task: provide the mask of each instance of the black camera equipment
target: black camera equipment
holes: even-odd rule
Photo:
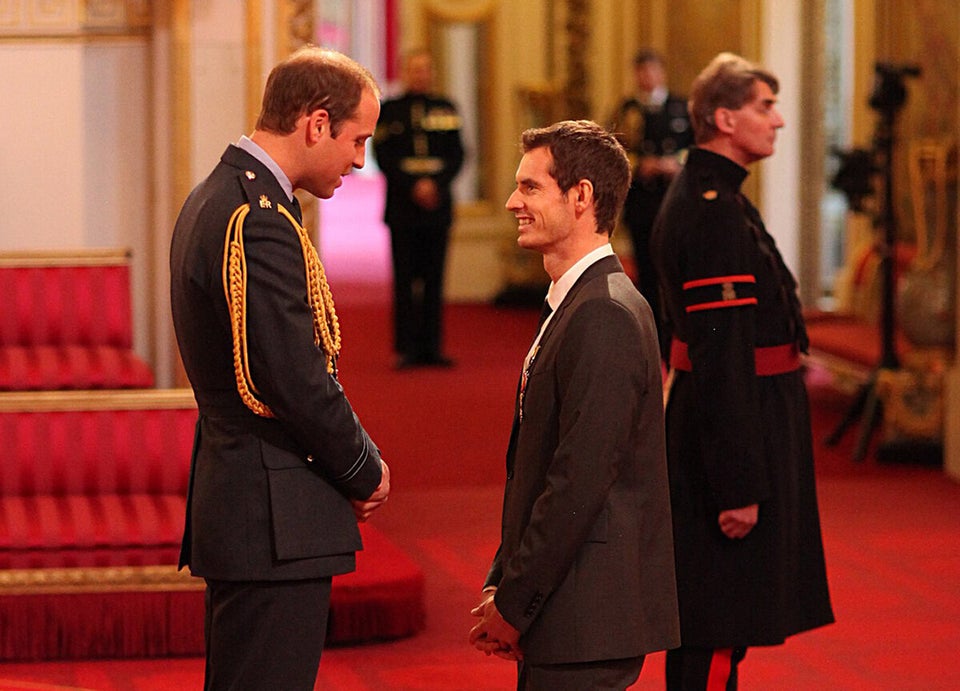
[[[883,194],[873,225],[884,230],[876,244],[880,257],[879,271],[882,279],[880,338],[881,344],[880,359],[837,427],[825,440],[826,445],[836,445],[853,422],[861,418],[860,432],[854,452],[854,460],[862,462],[871,436],[879,423],[882,412],[877,390],[878,375],[883,370],[899,369],[899,359],[895,348],[896,284],[895,254],[897,237],[893,189],[893,161],[895,122],[897,113],[906,101],[907,93],[903,78],[920,76],[922,70],[918,65],[877,62],[875,66],[874,88],[867,104],[880,114],[873,134],[873,150],[855,149],[849,152],[838,152],[842,164],[832,184],[846,194],[854,211],[863,211],[863,198],[874,194],[873,179],[879,173]]]

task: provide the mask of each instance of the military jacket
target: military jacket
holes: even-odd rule
[[[682,639],[686,646],[722,647],[778,644],[787,636],[833,621],[826,577],[816,494],[808,401],[801,368],[763,375],[761,354],[784,349],[797,358],[807,343],[795,283],[757,211],[739,191],[747,171],[728,158],[693,147],[683,169],[671,184],[654,227],[651,248],[660,281],[667,323],[676,342],[683,343],[689,362],[676,371],[666,410],[667,448],[675,542]],[[718,529],[719,512],[759,504],[759,522],[743,540],[730,540]]]
[[[463,163],[464,151],[461,139],[461,119],[452,101],[433,95],[408,93],[398,98],[383,102],[373,142],[377,163],[386,177],[387,191],[384,218],[388,225],[418,224],[440,226],[449,226],[452,219],[452,202],[451,185]],[[437,209],[426,210],[414,203],[411,192],[416,181],[424,177],[432,178],[437,184],[440,194],[440,203]]]

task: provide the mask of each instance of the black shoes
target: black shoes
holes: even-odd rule
[[[400,370],[406,370],[421,367],[429,367],[450,368],[456,365],[452,359],[440,354],[432,354],[430,355],[422,355],[417,357],[406,355],[399,357],[395,365],[395,369]]]

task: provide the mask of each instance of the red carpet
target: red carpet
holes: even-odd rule
[[[475,653],[466,643],[472,605],[497,542],[504,451],[509,428],[516,369],[536,319],[533,311],[499,310],[473,304],[448,309],[449,351],[459,363],[454,370],[392,371],[387,311],[341,299],[344,330],[343,378],[348,395],[393,467],[394,495],[372,523],[422,568],[426,578],[426,628],[422,634],[393,643],[331,648],[325,653],[317,688],[350,690],[509,689],[515,676],[511,664]],[[960,487],[931,468],[878,464],[871,455],[861,465],[849,460],[855,435],[852,431],[835,450],[817,445],[818,474],[825,543],[837,624],[792,639],[783,647],[750,650],[742,669],[742,689],[960,689],[960,675],[955,660],[960,633]],[[28,688],[27,683],[114,691],[200,688],[203,660],[187,658],[168,660],[30,664],[0,664],[0,689]],[[823,385],[822,377],[812,377],[811,395],[816,438],[831,430],[847,404]],[[662,654],[649,659],[636,689],[662,689]]]
[[[511,664],[476,653],[467,643],[470,614],[497,541],[506,444],[519,365],[536,321],[536,313],[474,305],[453,305],[447,310],[447,348],[458,364],[453,370],[392,371],[387,286],[381,282],[351,283],[351,277],[330,272],[343,326],[342,378],[353,405],[392,466],[394,494],[372,523],[421,567],[426,578],[426,630],[414,637],[389,643],[327,649],[316,688],[349,691],[479,691],[514,688],[516,674]],[[750,650],[741,670],[741,690],[943,690],[960,688],[960,668],[956,663],[960,629],[960,487],[929,467],[878,464],[871,453],[861,465],[850,460],[855,436],[853,429],[834,450],[817,445],[818,480],[827,563],[837,624],[790,639],[785,646]],[[0,665],[0,689],[68,687],[109,691],[152,691],[201,688],[203,661],[194,657],[164,660]],[[848,402],[832,393],[819,376],[812,379],[813,416],[817,441],[832,429]],[[650,656],[635,689],[663,689],[663,655]]]

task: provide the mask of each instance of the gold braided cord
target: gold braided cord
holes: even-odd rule
[[[270,418],[275,416],[266,404],[256,398],[257,390],[250,377],[246,330],[246,265],[242,231],[243,223],[250,210],[249,204],[243,204],[233,213],[228,224],[225,242],[223,265],[223,282],[231,325],[233,348],[234,371],[239,395],[244,403],[251,411],[260,416]]]
[[[303,252],[309,303],[313,311],[314,331],[314,343],[325,352],[327,371],[333,375],[336,371],[336,363],[341,347],[341,334],[332,294],[319,256],[306,230],[285,207],[278,204],[278,211],[287,218],[297,231]]]
[[[276,417],[267,405],[257,398],[258,392],[250,375],[246,328],[247,271],[243,242],[243,224],[250,209],[249,204],[244,204],[234,212],[228,224],[224,248],[223,275],[224,289],[230,317],[233,340],[234,368],[238,391],[245,405],[256,414],[263,417]],[[285,208],[278,204],[277,210],[287,218],[297,231],[303,253],[308,299],[313,314],[314,334],[314,343],[325,352],[327,372],[336,374],[336,363],[341,344],[340,330],[331,292],[322,264],[307,232]]]

